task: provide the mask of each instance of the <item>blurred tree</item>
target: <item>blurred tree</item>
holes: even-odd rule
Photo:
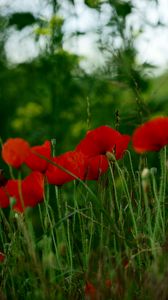
[[[64,134],[64,140],[68,134],[68,129],[73,122],[75,113],[72,108],[76,106],[75,100],[78,102],[78,95],[81,94],[81,87],[76,77],[83,73],[79,66],[79,60],[78,56],[69,53],[63,50],[63,19],[57,15],[58,6],[56,1],[52,1],[53,12],[49,21],[40,21],[27,12],[10,14],[8,26],[17,26],[17,29],[21,30],[26,26],[28,26],[36,20],[38,27],[35,28],[36,42],[43,34],[45,28],[46,42],[46,48],[40,53],[38,58],[30,62],[20,64],[11,68],[7,68],[6,78],[4,71],[1,80],[3,88],[3,92],[0,100],[2,104],[6,98],[5,104],[1,111],[4,117],[3,124],[3,130],[1,135],[4,139],[11,134],[25,136],[34,143],[56,137],[61,144]],[[7,111],[9,117],[7,117]],[[10,76],[11,80],[9,81]]]
[[[136,36],[133,27],[128,24],[128,18],[134,12],[135,1],[113,0],[87,0],[82,2],[90,11],[94,10],[102,21],[96,24],[97,28],[96,33],[98,46],[104,59],[104,65],[89,73],[83,70],[80,65],[80,57],[65,50],[64,45],[66,19],[62,17],[62,11],[66,5],[62,1],[52,0],[41,0],[49,6],[51,13],[48,19],[35,15],[31,12],[11,12],[0,19],[1,32],[0,37],[0,62],[1,66],[0,81],[1,88],[0,93],[0,117],[1,137],[5,139],[12,135],[18,135],[26,137],[33,144],[55,137],[58,141],[58,151],[67,150],[73,147],[87,128],[107,124],[115,126],[125,132],[131,132],[135,126],[149,116],[152,110],[145,99],[150,91],[150,81],[145,71],[153,66],[147,64],[141,64],[137,62],[137,51],[135,45]],[[22,32],[28,25],[32,30],[32,35],[40,52],[37,58],[17,65],[9,65],[5,55],[5,43],[11,28]],[[70,16],[75,15],[77,2],[73,0],[66,0],[67,5],[71,6]],[[76,28],[76,37],[87,33]],[[42,49],[38,46],[42,38],[45,45]],[[153,0],[149,2],[158,2]],[[105,15],[108,10],[108,16]],[[122,121],[120,126],[120,117]]]

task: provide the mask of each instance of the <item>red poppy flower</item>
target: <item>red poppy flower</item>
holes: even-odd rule
[[[108,167],[108,161],[105,155],[99,155],[92,157],[88,160],[87,169],[85,177],[86,180],[98,180],[101,175],[107,171]]]
[[[95,287],[91,282],[87,282],[84,289],[85,297],[86,295],[87,299],[93,300],[96,299],[96,289]]]
[[[88,132],[85,138],[77,145],[76,150],[82,152],[89,157],[95,156],[100,154],[105,155],[107,151],[108,152],[114,152],[115,156],[117,160],[122,158],[124,152],[127,148],[128,144],[130,140],[130,136],[121,134],[117,131],[108,126],[101,126],[97,128]]]
[[[39,203],[43,201],[44,187],[44,177],[42,173],[35,171],[22,180],[9,180],[6,186],[6,190],[10,197],[14,197],[16,201],[16,203],[13,207],[14,210],[21,212],[23,212],[26,207],[33,207]]]
[[[5,254],[2,252],[0,252],[0,262],[3,262],[5,259]]]
[[[47,158],[47,159],[51,159],[51,142],[49,141],[45,141],[43,145],[35,146],[30,148],[29,154],[26,158],[24,162],[30,169],[34,171],[45,172],[47,168],[48,164],[48,162],[44,159],[38,156],[38,154],[39,154]]]
[[[1,187],[0,190],[0,206],[1,208],[5,208],[9,206],[9,198],[7,193],[4,187]]]
[[[112,280],[111,279],[107,279],[106,278],[105,283],[106,288],[111,288],[112,286]]]
[[[2,149],[2,157],[5,162],[13,167],[18,168],[21,166],[27,156],[29,152],[30,147],[27,141],[24,140],[20,138],[10,138],[3,144]]]
[[[58,185],[62,185],[66,183],[75,179],[76,179],[73,175],[77,177],[81,179],[84,179],[84,175],[86,171],[86,159],[84,155],[80,152],[73,151],[69,151],[59,156],[52,158],[53,163],[56,163],[60,168],[50,163],[49,164],[46,173],[47,178],[49,183],[51,184]],[[66,170],[72,173],[74,175],[67,174]],[[65,168],[65,171],[62,169],[61,168]]]
[[[138,153],[143,153],[149,151],[158,151],[163,147],[168,144],[168,117],[159,117],[145,123],[137,128],[134,132],[133,134],[132,141],[134,150]]]

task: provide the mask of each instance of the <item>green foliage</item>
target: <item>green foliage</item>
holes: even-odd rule
[[[29,26],[37,22],[37,20],[32,13],[28,12],[24,12],[20,13],[18,12],[16,13],[12,13],[14,14],[10,15],[8,23],[9,21],[9,26],[17,26],[15,27],[19,30],[21,30],[27,26]]]
[[[101,0],[86,0],[84,1],[87,6],[92,9],[97,9],[99,7],[100,1]]]
[[[127,30],[127,16],[132,13],[133,5],[132,1],[107,1],[106,4],[109,8],[110,15],[106,25],[99,26],[99,45],[106,62],[102,68],[98,68],[93,72],[89,74],[80,67],[81,58],[64,50],[64,39],[66,35],[64,28],[65,21],[60,15],[59,10],[61,6],[55,1],[49,1],[53,12],[49,19],[43,18],[36,18],[29,12],[15,12],[9,15],[9,27],[15,24],[20,31],[26,26],[35,24],[33,34],[38,47],[41,37],[45,40],[46,46],[36,59],[14,66],[9,66],[4,58],[5,33],[8,29],[3,20],[2,50],[1,55],[2,61],[0,80],[2,88],[0,94],[0,120],[1,136],[4,141],[10,135],[27,137],[33,143],[41,142],[46,138],[56,137],[58,142],[58,151],[63,150],[59,144],[66,150],[73,148],[76,142],[88,128],[92,128],[103,124],[116,125],[115,115],[118,111],[118,125],[121,131],[131,133],[136,126],[151,115],[153,103],[150,97],[151,89],[151,80],[146,74],[150,67],[147,63],[142,65],[137,63],[137,51],[134,45],[134,32]],[[91,1],[86,3],[87,7],[94,8],[101,15],[104,1]],[[35,109],[40,106],[40,112],[33,116],[30,107],[33,103]],[[71,35],[77,37],[82,33],[78,30]],[[120,39],[119,45],[115,47],[114,39]],[[76,8],[74,2],[72,8]],[[105,34],[105,29],[109,32]]]
[[[132,11],[133,6],[132,3],[130,1],[126,2],[122,1],[110,1],[112,5],[114,5],[115,8],[118,16],[122,18],[126,18],[128,14],[129,15]]]

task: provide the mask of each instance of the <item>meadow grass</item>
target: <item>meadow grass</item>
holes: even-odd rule
[[[52,300],[73,299],[98,299],[102,300],[119,299],[168,299],[168,291],[167,282],[168,274],[167,251],[167,164],[165,147],[155,155],[156,166],[149,164],[147,155],[140,157],[139,163],[134,164],[131,153],[127,150],[123,160],[117,162],[112,155],[108,155],[109,165],[108,173],[103,175],[97,182],[83,182],[76,180],[61,187],[50,186],[46,184],[45,198],[43,203],[32,209],[28,209],[22,214],[17,213],[9,208],[0,210],[0,240],[1,248],[6,256],[4,262],[0,264],[0,299],[22,299],[29,300],[48,299]],[[93,294],[86,289],[88,283],[93,285],[95,289]]]

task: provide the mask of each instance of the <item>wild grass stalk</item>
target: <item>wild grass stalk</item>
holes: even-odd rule
[[[0,212],[0,242],[6,254],[6,262],[0,266],[1,288],[10,300],[20,298],[25,292],[24,299],[28,300],[48,297],[52,300],[57,299],[84,299],[84,287],[87,281],[93,282],[98,290],[99,299],[135,299],[135,295],[132,286],[136,286],[137,294],[144,279],[144,274],[148,272],[152,265],[157,263],[158,259],[162,254],[162,246],[166,241],[167,232],[166,223],[167,212],[165,202],[167,187],[166,149],[162,150],[160,160],[161,166],[159,174],[154,172],[145,164],[147,168],[147,177],[143,178],[141,169],[134,171],[131,155],[127,151],[128,164],[123,164],[110,157],[109,162],[109,173],[104,175],[98,183],[82,183],[77,179],[64,188],[53,188],[46,184],[46,189],[44,203],[39,205],[36,211],[39,229],[35,228],[38,224],[33,222],[33,209],[28,210],[24,216],[10,211]],[[113,283],[108,292],[103,283],[109,278]],[[19,291],[19,284],[23,279],[24,283]],[[31,297],[25,294],[29,288]],[[36,285],[38,293],[32,291]],[[19,254],[17,262],[16,254],[17,250]],[[13,277],[17,269],[17,278]],[[136,299],[142,299],[139,294]],[[12,292],[8,291],[10,285]]]

